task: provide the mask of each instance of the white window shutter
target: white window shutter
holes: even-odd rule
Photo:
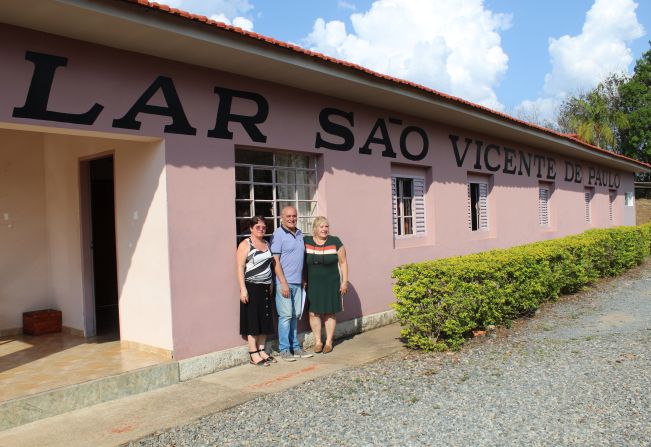
[[[425,205],[425,182],[423,178],[413,178],[413,196],[414,194],[413,202],[414,234],[426,234]]]
[[[468,198],[467,203],[467,213],[468,229],[472,231],[472,208],[471,189],[471,185],[469,182],[467,185],[467,194]]]
[[[393,229],[393,233],[394,237],[398,237],[398,233],[397,200],[397,185],[396,178],[392,176],[391,180],[392,190],[392,207]]]
[[[613,205],[616,198],[616,192],[614,191],[610,191],[609,198],[609,216],[610,222],[613,222],[614,220]]]
[[[590,204],[591,198],[591,192],[590,190],[586,190],[584,196],[585,194],[585,221],[589,223],[591,220]]]
[[[485,230],[489,227],[488,222],[488,204],[487,200],[488,192],[488,187],[487,183],[479,183],[479,229]]]
[[[549,189],[546,187],[539,187],[539,222],[540,226],[545,227],[549,227],[549,211],[548,207],[549,195]]]

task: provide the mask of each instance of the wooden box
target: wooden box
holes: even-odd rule
[[[61,332],[62,328],[62,315],[61,311],[51,309],[23,312],[23,333],[30,335],[40,335],[50,333]]]

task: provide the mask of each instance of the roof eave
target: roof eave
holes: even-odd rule
[[[651,166],[583,144],[564,135],[520,121],[508,116],[409,82],[400,80],[261,36],[234,28],[176,14],[136,3],[132,0],[31,0],[29,9],[17,2],[0,3],[0,20],[15,25],[112,47],[219,70],[322,94],[343,100],[356,102],[437,122],[529,146],[599,163],[629,172],[651,172]]]

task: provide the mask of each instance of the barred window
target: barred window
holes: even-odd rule
[[[267,221],[269,236],[280,224],[280,211],[286,206],[294,206],[298,213],[297,225],[303,232],[310,233],[313,219],[317,212],[317,182],[316,157],[311,155],[279,152],[258,151],[245,149],[236,149],[235,156],[236,195],[235,199],[236,213],[236,228],[238,241],[248,234],[248,218],[257,215],[263,216]]]

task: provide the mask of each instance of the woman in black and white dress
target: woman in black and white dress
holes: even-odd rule
[[[266,222],[261,216],[252,217],[249,223],[250,236],[240,243],[236,251],[237,269],[237,274],[240,290],[240,335],[247,337],[250,359],[250,363],[259,366],[267,366],[276,360],[264,351],[266,336],[274,332],[271,295],[273,258],[268,243],[263,239],[266,232]]]

